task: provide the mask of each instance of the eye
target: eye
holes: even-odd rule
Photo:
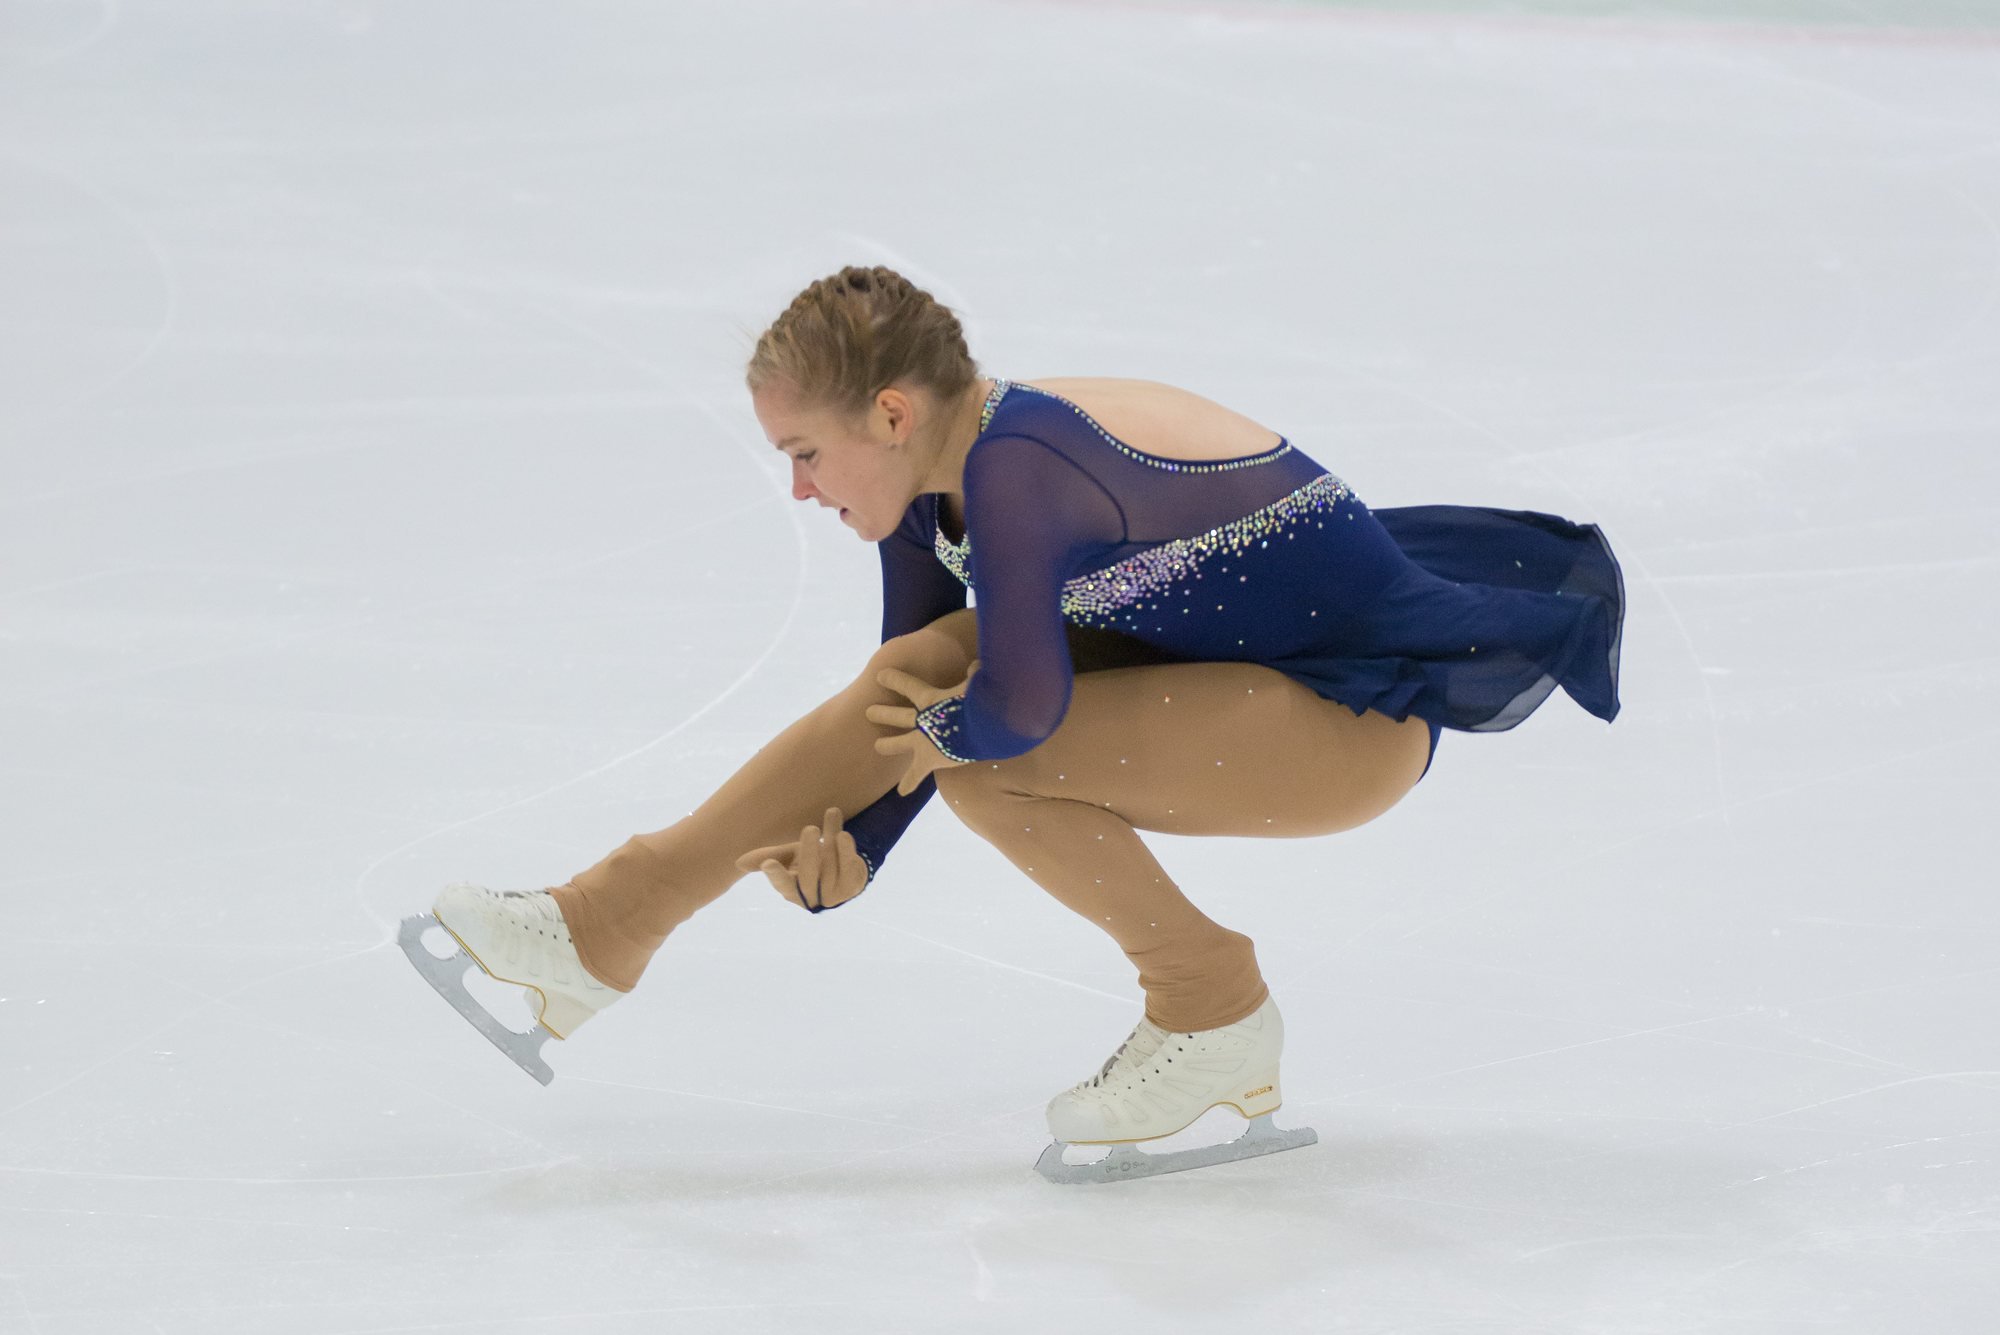
[[[796,457],[803,462],[810,462],[816,455],[817,451],[807,451],[799,453]]]

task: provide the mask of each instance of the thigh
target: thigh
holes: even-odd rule
[[[968,608],[946,614],[918,630],[884,641],[871,657],[865,677],[872,684],[875,672],[884,667],[895,667],[940,688],[953,686],[964,680],[971,662],[976,658],[977,636],[975,612]]]
[[[1365,823],[1389,809],[1418,781],[1429,759],[1430,736],[1422,719],[1396,721],[1372,711],[1357,715],[1273,669],[1246,663],[1188,662],[1105,670],[1075,679],[1069,712],[1054,734],[1031,752],[986,768],[983,779],[1046,797],[1065,797],[1107,807],[1134,827],[1178,834],[1294,837],[1338,832]]]

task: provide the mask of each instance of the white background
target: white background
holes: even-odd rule
[[[1845,5],[1846,26],[1389,14],[1282,5],[939,3],[7,3],[0,45],[0,1334],[758,1331],[1974,1332],[2000,1303],[2000,966],[1991,857],[2000,618],[2000,37],[1867,26],[1891,7]],[[1111,1188],[1058,1188],[1032,1174],[1046,1098],[1096,1067],[1139,1015],[1127,962],[933,803],[855,906],[810,918],[750,878],[674,937],[634,996],[549,1054],[558,1080],[536,1086],[430,993],[389,939],[448,880],[543,887],[688,811],[760,744],[860,670],[879,625],[876,555],[828,512],[794,502],[740,384],[751,342],[798,289],[846,263],[893,265],[959,311],[990,375],[1139,375],[1202,391],[1289,436],[1377,506],[1449,502],[1544,510],[1604,526],[1629,580],[1621,718],[1608,728],[1559,695],[1510,734],[1446,734],[1430,777],[1375,825],[1328,840],[1150,839],[1198,904],[1253,938],[1288,1022],[1284,1124],[1317,1127],[1317,1148]]]

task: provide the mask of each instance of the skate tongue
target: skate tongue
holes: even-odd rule
[[[560,909],[555,903],[553,894],[546,889],[536,890],[513,890],[500,892],[503,898],[518,901],[527,912],[539,919],[558,922],[562,921]]]

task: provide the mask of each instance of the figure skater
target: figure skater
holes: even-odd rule
[[[1151,853],[1140,833],[1300,838],[1346,831],[1387,812],[1427,773],[1441,731],[1510,730],[1560,686],[1593,716],[1614,719],[1624,598],[1620,570],[1599,529],[1546,514],[1446,505],[1370,510],[1343,481],[1287,438],[1194,393],[1141,379],[1001,379],[980,374],[953,313],[891,269],[848,267],[805,288],[759,339],[745,374],[757,421],[790,463],[792,498],[838,509],[840,522],[881,554],[882,643],[849,685],[780,732],[683,821],[638,836],[553,890],[502,893],[458,884],[437,897],[434,917],[492,977],[524,986],[543,1038],[562,1038],[634,987],[673,929],[748,873],[761,873],[788,900],[815,914],[848,903],[877,877],[893,844],[934,794],[1032,881],[1112,938],[1137,970],[1144,1016],[1101,1068],[1047,1105],[1056,1145],[1144,1142],[1177,1132],[1218,1104],[1267,1123],[1280,1098],[1281,1019],[1248,937],[1205,916]],[[521,1045],[466,998],[452,1002],[525,1067]]]

